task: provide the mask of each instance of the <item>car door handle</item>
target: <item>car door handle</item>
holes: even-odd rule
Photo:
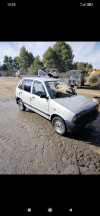
[[[34,95],[33,97],[32,95],[32,99],[35,99]]]
[[[21,93],[23,92],[19,92],[19,96]]]

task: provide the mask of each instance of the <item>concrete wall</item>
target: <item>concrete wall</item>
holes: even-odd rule
[[[3,76],[7,76],[7,71],[4,70],[0,70],[0,75]]]
[[[2,76],[8,76],[8,71],[4,70],[0,70],[1,77]],[[14,77],[13,76],[15,75],[16,71],[11,71],[9,75],[10,76]],[[28,72],[24,72],[25,76],[27,73]]]
[[[3,76],[8,76],[8,71],[6,70],[0,70],[0,75]],[[11,71],[9,75],[10,76],[14,76],[15,72],[16,71]]]

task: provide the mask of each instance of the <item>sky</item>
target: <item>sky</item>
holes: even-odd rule
[[[3,60],[5,55],[10,56],[12,56],[13,59],[15,56],[19,56],[21,46],[25,46],[28,51],[29,52],[30,52],[35,56],[39,55],[41,59],[42,60],[44,52],[49,48],[47,47],[53,47],[53,45],[57,42],[55,41],[50,42],[44,41],[38,42],[39,41],[35,42],[0,42],[0,65],[4,64],[3,63]],[[73,62],[87,62],[92,64],[93,68],[95,68],[100,69],[100,42],[94,42],[96,41],[90,42],[80,42],[64,41],[71,46],[74,56]]]

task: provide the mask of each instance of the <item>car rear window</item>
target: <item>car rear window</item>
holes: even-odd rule
[[[33,81],[31,80],[25,80],[24,87],[24,91],[30,92],[31,90],[31,86]]]
[[[30,92],[31,91],[31,87],[33,80],[28,80],[24,79],[26,80],[22,80],[18,86],[18,88],[19,88],[25,91]]]

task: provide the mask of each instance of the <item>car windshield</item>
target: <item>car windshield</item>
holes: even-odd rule
[[[66,97],[68,97],[76,94],[75,90],[73,90],[69,84],[63,80],[57,80],[53,81],[46,81],[45,83],[50,96],[52,99]]]

